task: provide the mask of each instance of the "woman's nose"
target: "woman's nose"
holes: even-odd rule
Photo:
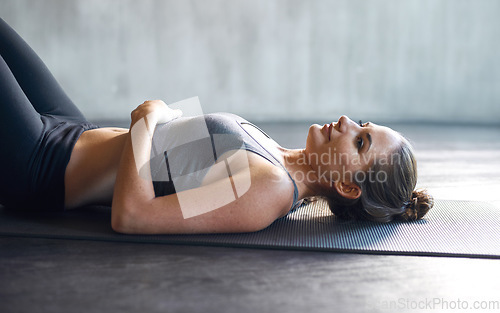
[[[339,118],[338,122],[339,128],[340,133],[341,132],[345,132],[351,124],[352,120],[350,120],[347,116],[343,115]]]

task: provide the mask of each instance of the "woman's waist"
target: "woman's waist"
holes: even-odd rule
[[[67,206],[72,207],[87,201],[102,197],[102,190],[112,190],[123,148],[128,130],[121,128],[99,128],[85,131],[80,136],[74,147],[65,172],[65,202]]]

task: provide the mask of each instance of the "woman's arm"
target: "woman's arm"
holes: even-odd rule
[[[157,122],[167,120],[172,113],[165,109],[166,105],[159,101],[146,102],[132,112],[131,127],[127,137],[117,175],[112,204],[112,227],[117,232],[141,234],[190,233],[238,232],[258,231],[266,227],[282,215],[291,206],[293,186],[284,172],[276,170],[275,166],[255,155],[249,154],[249,171],[242,170],[229,177],[201,187],[166,196],[156,197],[154,191],[149,171],[139,173],[137,164],[147,164],[150,156],[152,133]],[[243,186],[250,179],[251,183],[247,191],[228,203],[228,186]],[[189,214],[189,212],[200,212],[200,214]],[[149,170],[149,165],[143,167]]]

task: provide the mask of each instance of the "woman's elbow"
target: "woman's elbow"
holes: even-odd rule
[[[131,210],[125,206],[118,206],[112,205],[111,224],[111,228],[116,232],[126,234],[131,234],[135,233],[133,224],[134,220],[132,210]]]

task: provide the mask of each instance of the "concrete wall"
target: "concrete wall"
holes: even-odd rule
[[[253,120],[334,120],[341,114],[378,121],[471,121],[475,123],[498,123],[500,110],[500,0],[391,0],[371,1],[349,0],[194,0],[190,1],[130,0],[0,0],[0,16],[14,27],[39,54],[84,113],[91,119],[129,118],[129,112],[145,99],[160,98],[169,103],[193,96],[199,96],[205,112],[229,111]]]

